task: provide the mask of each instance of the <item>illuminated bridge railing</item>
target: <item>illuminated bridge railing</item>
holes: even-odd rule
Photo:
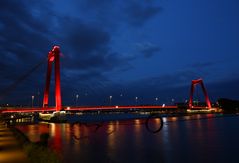
[[[140,109],[144,110],[151,109],[181,109],[177,106],[171,106],[147,105],[140,105],[134,106],[136,105],[128,106],[119,106],[115,105],[117,106],[90,106],[72,107],[63,107],[65,111],[92,111],[111,110],[124,110],[136,109],[140,110]],[[52,112],[56,111],[55,107],[50,107],[46,108],[12,108],[2,109],[1,108],[0,113],[22,113],[41,112]],[[207,107],[195,107],[195,106],[189,110],[204,110],[212,110]],[[188,108],[183,108],[186,109]]]
[[[179,107],[175,106],[163,106],[153,105],[151,106],[92,106],[88,107],[84,106],[80,107],[64,107],[63,106],[64,110],[71,111],[91,111],[106,110],[110,110],[117,109],[121,110],[126,109],[124,110],[135,109],[176,109]],[[57,110],[53,107],[51,108],[9,108],[0,110],[0,113],[15,113],[20,112],[24,113],[33,112],[44,112],[48,111],[50,112],[55,111]]]

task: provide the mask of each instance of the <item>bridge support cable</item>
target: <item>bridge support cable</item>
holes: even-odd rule
[[[24,74],[21,76],[15,81],[7,87],[1,91],[0,96],[0,100],[4,99],[7,95],[16,89],[18,85],[19,85],[34,72],[46,62],[46,59],[42,60],[32,68]]]

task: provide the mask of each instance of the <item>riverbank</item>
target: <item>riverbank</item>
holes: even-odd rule
[[[26,153],[27,157],[30,162],[39,163],[60,163],[61,161],[59,157],[55,152],[48,148],[48,134],[44,133],[40,136],[40,141],[36,142],[31,142],[27,136],[17,128],[12,128],[13,133],[14,131],[15,136],[20,143],[24,152]]]
[[[24,163],[26,162],[30,162],[28,159],[26,154],[21,146],[21,145],[16,138],[14,134],[9,127],[8,129],[5,124],[1,121],[0,122],[0,162],[3,163],[7,163],[20,162]]]
[[[41,137],[40,141],[36,142],[31,142],[25,134],[13,126],[14,125],[4,123],[4,121],[0,121],[0,162],[3,163],[12,163],[17,162],[26,163],[30,162],[39,163],[60,163],[61,161],[58,155],[53,151],[47,147],[48,141],[48,135],[46,134],[42,134]]]

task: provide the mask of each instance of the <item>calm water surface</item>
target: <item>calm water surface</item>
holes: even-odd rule
[[[146,130],[145,123],[144,125],[145,120],[134,120],[110,122],[97,124],[66,124],[42,123],[35,125],[19,126],[18,128],[22,131],[34,142],[38,141],[41,133],[50,133],[49,146],[61,156],[64,162],[114,162],[118,163],[133,162],[146,162],[151,163],[158,162],[239,162],[239,116],[216,116],[209,114],[207,115],[199,115],[180,117],[173,117],[163,118],[164,122],[163,128],[159,133],[153,134]],[[159,120],[155,120],[152,125],[159,126]]]

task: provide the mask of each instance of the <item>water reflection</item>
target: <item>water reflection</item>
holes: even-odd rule
[[[107,131],[109,133],[113,133],[109,135],[107,141],[107,146],[108,150],[106,151],[111,151],[112,154],[114,150],[114,149],[118,147],[117,146],[116,141],[117,141],[116,136],[113,132],[115,131],[115,125],[114,124],[110,124],[106,127],[108,128]]]
[[[55,133],[56,128],[54,123],[50,123],[52,124],[49,124],[50,128],[50,132],[52,137],[55,137],[56,134]]]
[[[38,141],[41,133],[49,133],[50,137],[49,142],[50,147],[62,155],[63,155],[63,162],[148,162],[195,162],[195,157],[200,162],[219,160],[223,160],[227,157],[232,156],[233,151],[237,151],[238,145],[237,140],[239,133],[228,131],[227,126],[234,131],[239,131],[239,126],[234,124],[239,123],[238,118],[213,118],[216,116],[211,114],[209,115],[198,115],[179,117],[163,117],[164,127],[158,134],[153,134],[147,131],[145,127],[145,120],[118,121],[114,122],[94,124],[57,124],[51,123],[49,124],[41,123],[37,125],[19,126],[20,130],[27,134],[31,141]],[[152,127],[158,126],[160,122],[160,119],[155,119],[149,123],[151,123]],[[232,148],[235,149],[229,153],[223,150],[225,148]],[[206,157],[199,157],[200,153]],[[226,141],[229,136],[230,142]]]

